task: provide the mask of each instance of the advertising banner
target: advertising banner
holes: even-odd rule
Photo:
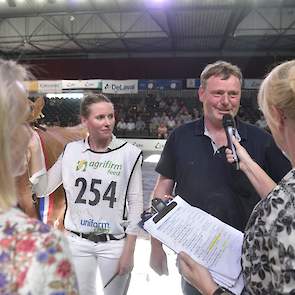
[[[25,81],[25,85],[29,93],[36,92],[38,92],[38,81],[34,80],[32,81]]]
[[[260,85],[262,82],[262,80],[260,79],[245,79],[243,84],[243,88],[246,89],[259,89]]]
[[[61,93],[62,91],[62,80],[41,80],[39,81],[38,82],[38,92],[41,93]]]
[[[101,90],[102,88],[102,80],[100,79],[91,79],[89,80],[81,80],[81,88],[84,89],[97,89]]]
[[[102,91],[103,93],[112,94],[133,94],[138,93],[138,80],[102,80]]]
[[[62,80],[62,89],[101,89],[102,87],[102,81],[99,79],[92,79],[90,80]]]
[[[166,143],[166,139],[141,139],[135,138],[133,139],[129,138],[125,138],[126,141],[136,146],[142,150],[142,151],[149,152],[162,152],[165,144]]]
[[[190,78],[191,79],[186,79],[186,88],[191,89],[199,88],[200,86],[200,79],[196,79]]]
[[[159,80],[139,80],[139,87],[138,85],[139,90],[178,90],[182,89],[183,84],[182,80],[166,80],[163,79]]]
[[[62,89],[80,89],[81,87],[81,81],[79,80],[62,80]]]

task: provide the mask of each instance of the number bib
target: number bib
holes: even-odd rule
[[[82,233],[97,232],[97,234],[106,233],[117,235],[124,234],[124,224],[126,224],[126,219],[124,215],[126,211],[126,199],[128,190],[128,186],[134,167],[139,159],[141,154],[140,150],[134,146],[126,142],[116,149],[106,152],[94,152],[90,150],[85,150],[84,140],[68,143],[64,152],[62,160],[62,171],[63,185],[65,190],[67,205],[64,224],[66,229]]]

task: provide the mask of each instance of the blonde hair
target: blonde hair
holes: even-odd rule
[[[258,95],[258,103],[260,108],[269,122],[271,123],[275,123],[272,115],[272,107],[275,107],[283,112],[284,116],[295,121],[295,60],[291,60],[283,63],[275,67],[267,76],[262,83]]]
[[[89,107],[93,104],[103,102],[111,103],[112,104],[111,100],[105,95],[103,94],[96,94],[90,93],[84,97],[81,102],[80,107],[80,115],[84,117],[84,118],[88,118],[90,112]]]
[[[17,144],[11,141],[11,135],[13,130],[20,127],[20,123],[26,113],[23,109],[17,96],[16,83],[21,83],[28,77],[28,73],[24,67],[11,60],[5,61],[7,60],[0,59],[0,164],[0,209],[5,210],[16,204],[15,185],[12,170],[12,154],[11,152],[13,144]]]
[[[200,78],[202,88],[206,88],[208,79],[213,76],[218,76],[222,78],[224,80],[226,80],[230,78],[230,76],[234,76],[238,78],[240,82],[241,86],[243,78],[242,73],[238,66],[237,66],[225,61],[216,61],[215,63],[207,65],[202,72]]]

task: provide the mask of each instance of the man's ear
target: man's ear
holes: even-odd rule
[[[203,102],[203,98],[205,91],[205,90],[201,85],[198,90],[199,99],[202,103]]]
[[[85,127],[86,127],[86,118],[84,116],[80,116],[80,120],[82,125]]]

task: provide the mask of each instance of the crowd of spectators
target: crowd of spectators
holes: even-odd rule
[[[198,118],[202,115],[202,105],[196,97],[196,93],[187,96],[181,95],[173,97],[156,93],[154,94],[145,94],[114,96],[110,97],[114,103],[117,123],[114,131],[118,137],[137,137],[165,139],[174,128],[180,125]],[[44,118],[39,122],[48,126],[74,126],[80,123],[79,114],[79,110],[80,100],[67,98],[66,93],[64,98],[50,98],[45,97],[45,105],[43,110]],[[257,107],[256,98],[257,92],[253,90],[251,91],[243,91],[240,110],[238,116],[243,120],[259,126],[263,128],[267,127],[264,119]]]
[[[141,98],[137,96],[131,97],[126,97],[113,99],[115,105],[117,121],[116,131],[118,136],[140,136],[156,138],[166,138],[172,129],[186,122],[188,122],[199,117],[199,112],[196,99],[192,98],[193,99],[187,98],[163,97],[158,94],[153,95],[149,94]]]

